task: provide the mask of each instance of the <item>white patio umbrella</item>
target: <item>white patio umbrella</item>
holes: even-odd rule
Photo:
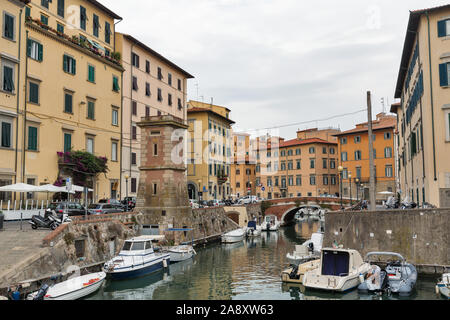
[[[394,195],[394,193],[389,191],[382,191],[384,192],[380,192],[377,194],[386,195]]]
[[[22,183],[18,183],[18,184],[9,185],[1,187],[0,188],[0,192],[17,192],[21,193],[34,192],[39,192],[39,190],[37,186],[35,186],[27,184]]]
[[[36,192],[45,192],[58,193],[62,192],[67,193],[67,189],[64,187],[58,187],[50,184],[46,184],[48,185],[44,185],[37,188],[40,190]],[[74,191],[69,192],[73,194],[76,192]]]
[[[76,192],[84,192],[84,187],[75,185],[72,185],[72,190]],[[93,189],[88,188],[88,192],[93,192]]]

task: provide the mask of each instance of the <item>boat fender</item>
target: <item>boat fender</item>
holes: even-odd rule
[[[435,286],[435,291],[438,296],[440,293],[439,287],[437,286]]]
[[[192,250],[195,256],[197,254],[195,250],[196,249],[192,249]]]
[[[164,268],[167,268],[168,264],[167,266],[167,260],[165,259],[164,258],[163,263]]]
[[[364,281],[364,276],[361,272],[359,275],[359,279],[360,283],[363,283]]]

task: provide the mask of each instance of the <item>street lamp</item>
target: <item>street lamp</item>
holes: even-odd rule
[[[203,181],[199,179],[198,182],[198,188],[199,188],[198,193],[199,203],[201,200],[200,192],[204,191],[203,190],[201,186],[202,182]]]
[[[343,210],[343,201],[342,188],[343,188],[342,184],[343,168],[344,167],[340,166],[338,168],[340,179],[340,190],[341,206],[341,210]]]
[[[126,212],[128,212],[128,183],[129,175],[125,175],[124,177],[126,181],[126,200],[125,198],[126,206]]]
[[[352,206],[352,179],[351,179],[352,177],[350,172],[348,176],[349,177],[350,193],[350,203]]]
[[[359,180],[357,177],[355,180],[357,192],[357,202],[359,202]]]

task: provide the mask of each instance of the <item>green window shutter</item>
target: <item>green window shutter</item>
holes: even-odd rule
[[[12,68],[6,66],[5,65],[3,69],[4,77],[4,81],[3,88],[5,91],[12,92],[14,91],[14,87],[13,70]]]
[[[25,8],[25,15],[26,17],[30,17],[31,15],[31,8],[27,6]]]
[[[449,85],[448,80],[448,70],[447,63],[444,63],[439,65],[440,81],[440,85],[443,86],[447,86]]]
[[[120,90],[119,83],[118,84],[118,79],[117,77],[113,77],[113,90],[117,92]]]
[[[88,104],[88,118],[94,120],[95,116],[95,104],[93,102],[89,101]]]
[[[4,36],[9,39],[12,40],[14,39],[14,18],[11,16],[7,14],[5,14],[4,17]]]
[[[57,31],[61,33],[64,33],[64,26],[58,23],[57,26]]]
[[[42,44],[38,44],[38,61],[43,61],[43,46]]]
[[[10,123],[2,122],[1,130],[2,128],[1,142],[1,146],[6,148],[10,148],[11,146],[11,125]]]
[[[66,93],[65,96],[65,104],[64,111],[68,113],[72,113],[72,95]]]
[[[443,20],[438,22],[438,37],[445,37],[447,35],[446,24],[446,20]]]
[[[80,28],[84,30],[86,30],[86,9],[84,7],[80,6]]]
[[[58,4],[57,12],[59,16],[64,17],[65,9],[65,7],[64,0],[58,0],[57,6]]]
[[[64,136],[64,152],[70,152],[71,150],[71,134],[69,134],[65,133]]]
[[[94,67],[89,65],[88,68],[88,80],[91,82],[95,82],[95,69]]]
[[[72,74],[74,74],[75,76],[76,72],[76,61],[75,59],[71,59],[72,61]]]
[[[31,127],[31,125],[28,129],[28,150],[37,151],[37,128],[35,127]]]
[[[31,56],[32,40],[28,39],[27,40],[27,56],[30,57],[31,57]]]
[[[63,70],[66,72],[68,72],[68,58],[65,54],[63,57]]]
[[[39,102],[39,85],[38,85],[34,83],[30,82],[29,85],[30,91],[29,96],[29,100],[30,102],[38,104]]]

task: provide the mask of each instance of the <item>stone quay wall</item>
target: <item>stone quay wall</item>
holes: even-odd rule
[[[357,249],[363,257],[370,251],[386,251],[399,253],[409,262],[413,263],[421,273],[443,273],[450,268],[450,209],[425,209],[423,210],[403,210],[364,212],[330,212],[326,214],[325,225],[324,247],[331,247],[334,241],[346,248]]]

